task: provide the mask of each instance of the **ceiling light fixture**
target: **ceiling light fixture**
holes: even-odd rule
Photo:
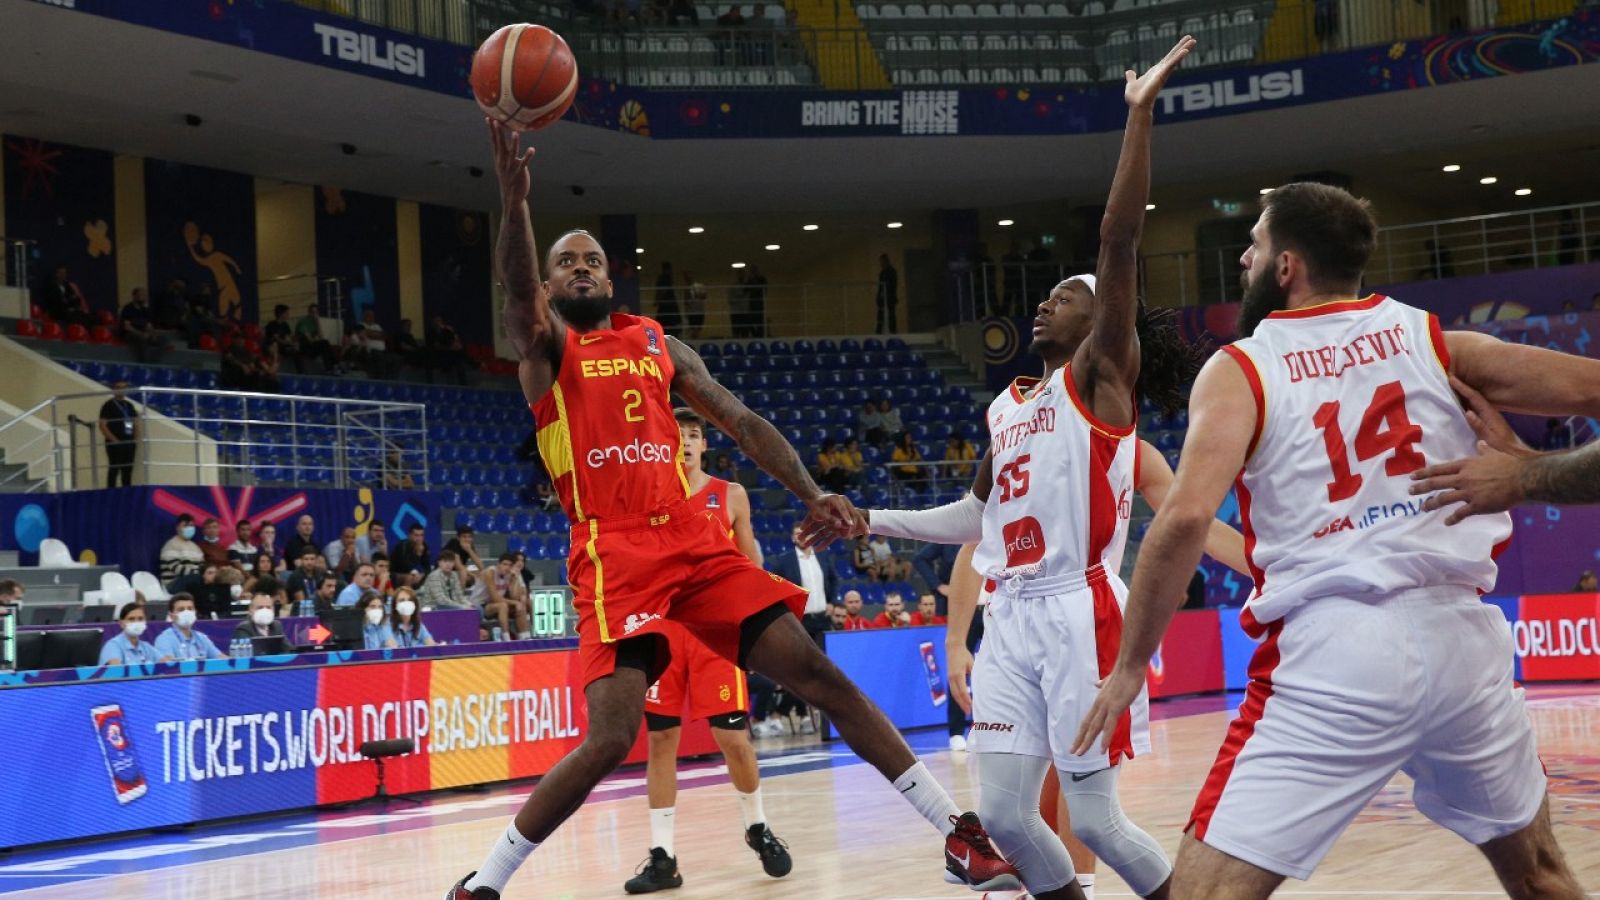
[[[776,251],[781,249],[781,245],[774,243],[765,245],[765,249],[768,251]]]
[[[1145,207],[1145,211],[1152,211],[1156,209],[1156,205],[1153,203],[1147,203]]]
[[[1526,196],[1531,195],[1533,189],[1524,187],[1525,188],[1520,188],[1514,191],[1515,196]]]
[[[645,251],[645,249],[641,247],[636,247],[636,251],[635,251],[637,255],[642,255]]]
[[[731,268],[736,269],[742,269],[746,267],[746,263],[742,262],[735,262],[731,264]]]
[[[1274,188],[1269,187],[1265,188],[1259,189],[1258,193],[1261,195],[1266,195],[1272,192]]]
[[[1443,166],[1442,171],[1446,173],[1452,173],[1460,171],[1461,167],[1459,164],[1450,164]]]
[[[898,229],[903,227],[903,223],[896,221],[887,223],[887,228],[892,229]]]
[[[809,232],[818,230],[819,226],[815,224],[807,224],[803,226],[803,230]]]
[[[701,226],[693,226],[687,229],[690,234],[700,234],[704,232],[705,228]]]
[[[1497,183],[1498,178],[1494,176],[1487,176],[1479,179],[1479,183],[1483,185],[1491,185]]]
[[[1004,227],[1008,227],[1014,225],[1014,220],[1010,219],[1002,219],[997,222],[997,226]]]

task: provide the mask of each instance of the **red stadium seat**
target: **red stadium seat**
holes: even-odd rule
[[[251,323],[243,325],[242,334],[249,340],[259,342],[262,336],[261,329],[257,324]]]
[[[219,348],[216,338],[209,334],[200,334],[198,341],[199,350],[216,352]]]
[[[251,355],[256,356],[260,355],[260,347],[258,342],[248,337],[243,340],[243,346]]]
[[[116,342],[115,336],[112,331],[107,325],[101,324],[94,327],[90,334],[90,341],[95,344],[111,345]]]
[[[73,342],[86,342],[89,338],[89,331],[84,325],[73,323],[65,331],[66,340]]]
[[[32,319],[19,319],[16,324],[16,334],[20,336],[35,337],[39,336],[40,324]]]
[[[62,338],[63,334],[60,324],[53,321],[45,321],[39,331],[39,336],[48,340],[58,340]]]
[[[101,309],[96,312],[96,320],[99,325],[109,328],[113,326],[116,322],[116,318],[115,314],[108,310]]]
[[[46,317],[42,308],[39,304],[31,304],[30,311],[30,317],[35,320],[44,320]]]

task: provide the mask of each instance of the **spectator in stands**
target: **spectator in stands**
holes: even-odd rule
[[[390,551],[386,535],[386,528],[382,522],[374,520],[368,524],[366,532],[357,538],[355,543],[357,558],[363,562],[375,562],[376,554],[383,553],[386,558]]]
[[[918,486],[925,484],[928,479],[927,467],[916,465],[925,459],[909,432],[900,432],[891,455],[892,466],[891,473],[896,479],[907,484]]]
[[[38,302],[47,316],[61,325],[79,324],[87,328],[92,322],[87,301],[79,286],[70,278],[68,266],[63,262],[56,266],[51,278],[41,289]]]
[[[11,579],[0,580],[0,606],[12,606],[21,604],[25,595],[25,587],[20,583]]]
[[[222,542],[220,522],[216,519],[209,516],[201,525],[201,539],[198,544],[206,565],[216,566],[220,569],[226,567],[231,567],[227,546]]]
[[[1541,449],[1548,451],[1570,448],[1572,444],[1572,430],[1562,419],[1550,418],[1546,422],[1546,431],[1541,443]]]
[[[328,543],[323,549],[322,554],[330,569],[340,576],[342,580],[350,580],[359,564],[363,562],[357,551],[355,527],[347,526],[341,529],[339,539]]]
[[[316,582],[316,591],[312,596],[309,610],[303,607],[301,611],[302,615],[310,615],[323,616],[337,608],[337,601],[340,589],[340,582],[336,576],[330,573],[322,573]]]
[[[817,455],[815,471],[818,483],[835,493],[843,493],[848,487],[848,474],[841,466],[837,456],[838,450],[838,441],[831,439],[825,439]]]
[[[675,291],[675,281],[671,261],[663,261],[654,288],[655,317],[668,333],[676,334],[681,327],[681,315]]]
[[[413,332],[413,320],[404,317],[390,335],[389,348],[395,354],[399,361],[420,369],[426,369],[428,362],[421,343]]]
[[[863,535],[857,538],[852,548],[852,566],[858,576],[879,582],[876,560],[867,536]]]
[[[938,596],[948,596],[949,583],[953,573],[958,547],[951,545],[924,543],[912,559],[912,566],[924,583],[928,591]]]
[[[862,630],[869,629],[874,627],[871,621],[861,615],[863,604],[863,598],[859,591],[853,590],[847,590],[843,596],[843,606],[845,613],[844,626],[843,630]]]
[[[529,592],[531,605],[531,591],[535,584],[535,577],[533,572],[529,570],[526,564],[527,557],[525,553],[517,550],[514,554],[516,561],[514,565],[514,570],[522,582],[525,589]]]
[[[391,574],[389,559],[385,553],[379,552],[374,554],[370,562],[375,571],[374,585],[376,590],[381,593],[387,598],[392,598],[395,592]]]
[[[882,418],[882,426],[886,434],[891,439],[898,441],[905,429],[900,412],[894,406],[890,398],[886,396],[878,400],[879,413]]]
[[[878,534],[869,537],[869,546],[879,579],[885,581],[902,581],[909,578],[913,568],[911,562],[897,558],[886,537]]]
[[[287,601],[287,597],[281,581],[274,577],[264,576],[257,579],[254,588],[254,594],[247,596],[266,595],[272,598],[278,617],[286,617],[296,612]]]
[[[529,599],[526,587],[514,570],[515,555],[509,552],[501,555],[492,571],[484,574],[483,580],[486,587],[487,599],[483,606],[485,617],[498,620],[494,635],[496,640],[509,639],[513,618],[516,626],[515,636],[519,640],[527,640],[532,637]]]
[[[876,334],[897,334],[898,274],[887,254],[881,254],[876,293]]]
[[[294,560],[300,558],[304,550],[308,548],[320,554],[321,549],[314,540],[314,519],[309,515],[302,515],[297,519],[295,533],[289,537],[284,554],[286,559]]]
[[[397,366],[395,360],[388,351],[387,335],[377,320],[375,310],[370,307],[364,310],[361,324],[347,339],[342,361],[347,368],[353,366],[361,369],[374,378],[391,378]]]
[[[726,11],[717,17],[716,22],[720,29],[713,34],[716,50],[716,63],[719,67],[727,65],[731,54],[737,63],[741,38],[739,32],[745,24],[740,4],[734,3]]]
[[[219,329],[219,323],[216,311],[217,307],[210,284],[202,284],[199,289],[191,293],[186,300],[187,307],[185,327],[190,347],[198,347],[202,335],[217,336]]]
[[[807,599],[801,620],[807,632],[820,643],[820,634],[829,630],[826,609],[837,598],[837,579],[832,554],[827,550],[815,550],[802,545],[802,529],[797,524],[791,531],[792,548],[773,557],[769,564],[769,571],[807,590]]]
[[[444,549],[454,552],[461,561],[463,570],[469,574],[474,574],[487,568],[475,547],[475,529],[469,525],[462,525],[457,528],[456,536],[444,545]]]
[[[425,577],[433,567],[431,556],[425,542],[425,530],[421,524],[412,524],[408,530],[408,539],[391,554],[391,571],[397,587],[414,587],[422,583]]]
[[[197,618],[195,598],[186,593],[178,593],[171,598],[169,606],[169,618],[172,626],[159,635],[153,644],[159,658],[183,661],[227,658],[227,654],[220,651],[206,634],[194,628]]]
[[[889,433],[884,426],[884,416],[877,401],[867,400],[864,404],[863,409],[858,417],[858,425],[862,438],[870,444],[879,445],[886,443],[888,439]]]
[[[830,627],[829,630],[836,631],[840,631],[851,630],[848,619],[848,614],[844,606],[830,604],[827,614],[829,618]]]
[[[254,537],[261,551],[272,556],[276,562],[276,569],[281,572],[286,570],[290,562],[279,551],[276,541],[276,528],[274,524],[268,522],[263,524],[256,531]]]
[[[158,297],[154,305],[154,322],[157,328],[167,331],[184,330],[187,316],[187,286],[183,279],[173,279],[167,284],[166,288]]]
[[[121,310],[119,320],[120,337],[133,349],[136,359],[143,364],[157,361],[165,350],[168,342],[166,334],[156,328],[153,313],[149,305],[146,290],[142,288],[134,288],[129,302]]]
[[[459,569],[459,557],[451,551],[445,549],[439,553],[438,567],[429,573],[418,593],[426,609],[462,609],[470,606],[465,594],[462,575]]]
[[[1600,592],[1600,583],[1597,583],[1596,574],[1592,571],[1583,571],[1580,576],[1573,589],[1573,592],[1580,593],[1593,593]]]
[[[971,441],[958,434],[951,434],[948,439],[943,458],[949,465],[945,466],[945,477],[965,482],[971,480],[978,456],[976,448]]]
[[[355,567],[351,581],[339,594],[335,603],[337,607],[348,607],[357,605],[369,593],[376,594],[375,590],[376,570],[371,564],[361,564]]]
[[[401,451],[397,448],[392,448],[386,453],[382,481],[382,485],[385,489],[398,490],[413,490],[416,486],[413,477],[405,467]]]
[[[263,349],[260,356],[255,360],[255,390],[265,393],[282,393],[282,386],[280,377],[281,357],[277,346],[269,343]]]
[[[835,454],[835,459],[839,466],[846,473],[847,484],[858,486],[863,482],[865,475],[865,463],[859,440],[855,438],[849,438]]]
[[[128,602],[119,608],[117,618],[122,630],[102,646],[98,661],[99,666],[152,664],[161,660],[159,652],[153,644],[142,639],[147,627],[146,614],[143,605],[133,602]]]
[[[692,0],[668,0],[666,11],[668,26],[675,26],[685,21],[696,28],[700,24],[698,12]]]
[[[205,559],[201,549],[194,541],[196,530],[193,517],[185,512],[175,520],[173,536],[166,541],[159,554],[159,569],[162,580],[169,593],[188,591],[198,582]]]
[[[430,376],[434,369],[451,372],[459,384],[467,384],[467,372],[475,366],[456,330],[441,316],[436,314],[426,334],[426,344],[430,362],[429,368]]]
[[[363,612],[363,650],[390,649],[398,646],[388,620],[388,616],[382,595],[373,590],[367,590],[360,595],[358,602]]]
[[[107,487],[131,486],[131,478],[141,432],[141,426],[137,409],[127,396],[129,381],[119,378],[112,383],[113,395],[101,406],[97,428],[104,442],[108,461]]]
[[[275,346],[282,357],[296,358],[296,369],[303,372],[303,364],[298,358],[298,348],[294,336],[294,329],[288,318],[289,306],[285,304],[276,304],[273,310],[273,319],[263,327],[264,346]]]
[[[903,597],[897,592],[891,592],[886,595],[884,608],[872,622],[874,628],[890,628],[907,626],[911,624],[911,616],[905,609]]]
[[[419,646],[432,646],[438,643],[431,635],[421,620],[415,593],[409,588],[402,588],[396,593],[391,621],[391,629],[397,646],[404,648]]]
[[[244,571],[255,567],[258,557],[264,554],[262,548],[253,543],[253,524],[247,519],[241,519],[236,523],[235,530],[236,541],[227,548],[229,562],[237,568]]]
[[[223,389],[243,391],[258,391],[258,377],[256,359],[240,339],[233,339],[221,354],[218,384]]]
[[[303,615],[313,614],[310,608],[304,604],[314,595],[321,578],[321,558],[315,549],[306,547],[295,561],[296,567],[286,578],[285,585],[289,603]]]
[[[252,640],[258,637],[284,637],[284,632],[275,612],[276,598],[270,594],[258,593],[251,597],[248,617],[238,625],[232,633],[231,640]]]
[[[738,471],[731,454],[726,452],[716,454],[716,458],[711,470],[712,476],[735,483],[738,479]]]
[[[246,578],[242,583],[242,593],[255,593],[259,584],[265,580],[269,580],[272,585],[279,585],[274,568],[274,561],[265,554],[258,554],[246,574]]]
[[[321,363],[325,371],[334,371],[338,365],[338,351],[321,336],[321,327],[316,302],[309,303],[306,314],[295,322],[295,336],[299,366],[302,372],[305,358],[317,358]]]
[[[696,280],[692,272],[685,271],[684,276],[685,289],[682,303],[685,319],[684,333],[689,337],[696,338],[700,336],[706,313],[708,290],[704,284]]]
[[[946,617],[937,614],[937,598],[932,594],[924,594],[919,597],[917,611],[911,615],[910,624],[919,626],[938,625],[946,624]]]

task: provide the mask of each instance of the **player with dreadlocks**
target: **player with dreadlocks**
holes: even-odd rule
[[[1118,576],[1136,487],[1161,485],[1146,496],[1158,503],[1171,474],[1160,454],[1133,436],[1140,396],[1172,409],[1182,405],[1183,386],[1199,370],[1200,354],[1182,343],[1165,317],[1142,312],[1137,299],[1137,250],[1148,196],[1152,107],[1165,79],[1195,44],[1187,36],[1146,76],[1126,75],[1127,126],[1102,225],[1097,272],[1066,279],[1038,307],[1030,348],[1045,363],[1042,379],[1019,379],[991,403],[986,420],[991,441],[968,496],[954,504],[923,511],[870,510],[868,529],[875,533],[942,543],[978,543],[972,566],[993,585],[973,681],[974,721],[970,747],[977,756],[982,814],[996,847],[1017,867],[1028,890],[1039,900],[1083,899],[1068,852],[1039,816],[1041,789],[1052,762],[1058,770],[1074,834],[1143,897],[1168,897],[1171,866],[1157,843],[1125,817],[1116,796],[1118,762],[1149,750],[1147,699],[1142,695],[1104,753],[1081,757],[1070,752],[1077,724],[1096,698],[1096,684],[1116,658],[1126,589]],[[1242,537],[1218,522],[1208,548],[1222,561],[1245,570]]]

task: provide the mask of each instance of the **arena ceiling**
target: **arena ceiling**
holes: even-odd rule
[[[468,169],[491,165],[480,117],[470,101],[101,18],[67,13],[26,0],[0,0],[0,131],[198,164],[302,183],[326,183],[393,196],[481,209],[496,205],[492,174],[473,179]],[[658,214],[991,207],[1050,198],[1094,198],[1102,193],[1116,158],[1118,134],[1047,138],[819,138],[792,140],[657,141],[563,122],[539,136],[535,194],[540,210],[574,214],[626,211]],[[1444,157],[1507,156],[1570,199],[1593,199],[1600,102],[1596,66],[1577,66],[1536,74],[1215,119],[1158,129],[1156,184],[1167,190],[1235,189],[1278,181],[1294,173],[1329,168],[1419,191],[1433,189],[1413,177]],[[202,117],[199,128],[185,124],[186,113]]]

